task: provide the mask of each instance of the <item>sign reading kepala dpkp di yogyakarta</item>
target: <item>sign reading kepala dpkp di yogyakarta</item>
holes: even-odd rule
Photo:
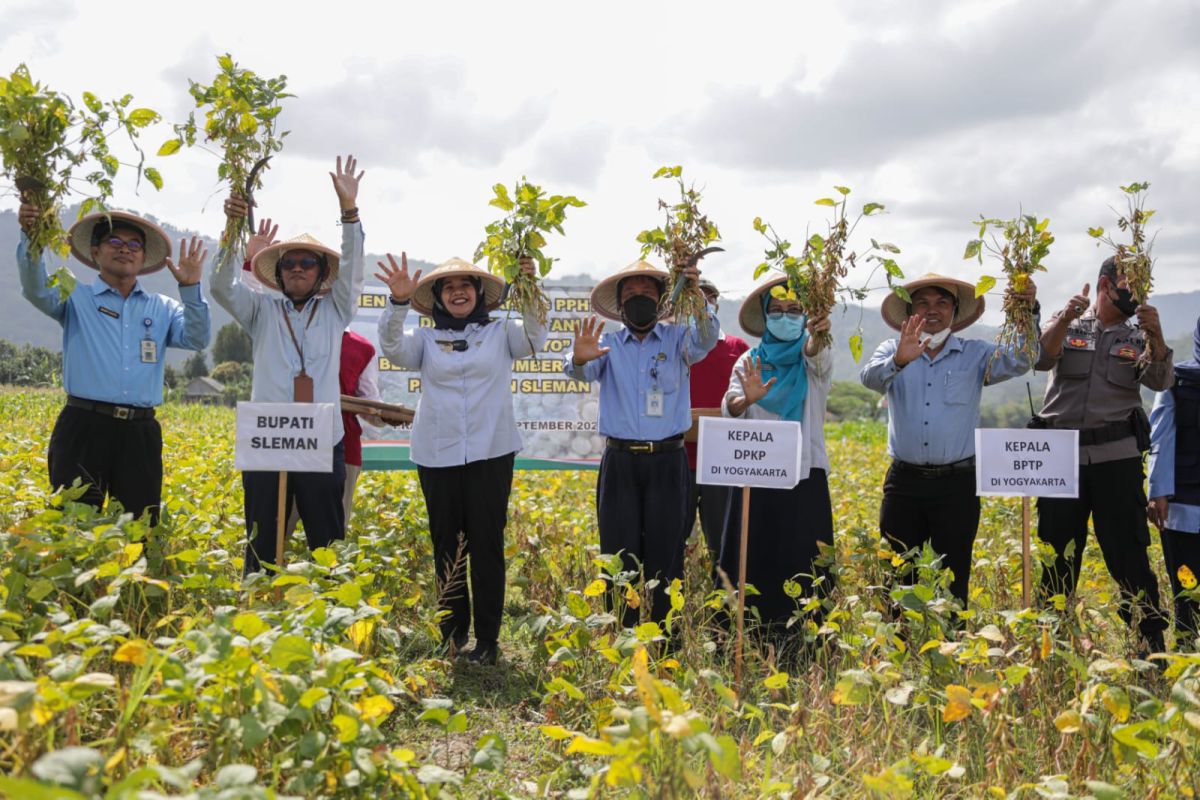
[[[533,357],[517,359],[513,364],[512,397],[517,423],[524,445],[515,462],[518,469],[596,469],[605,446],[597,431],[599,385],[572,379],[563,373],[563,357],[572,350],[576,322],[590,315],[590,285],[543,285],[550,302],[547,341]],[[368,286],[364,291],[351,329],[375,344],[381,397],[386,402],[416,408],[421,392],[420,372],[401,369],[381,354],[377,325],[389,299],[383,286]],[[364,469],[405,469],[413,466],[408,459],[409,426],[375,428],[364,424]],[[519,315],[505,305],[491,313],[496,325],[519,320]],[[404,322],[406,329],[432,325],[431,319],[410,311]]]

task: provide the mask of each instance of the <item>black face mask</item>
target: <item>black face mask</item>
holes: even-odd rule
[[[634,295],[623,302],[621,309],[622,318],[626,325],[632,330],[639,333],[647,331],[653,327],[657,320],[658,314],[658,304],[655,299],[645,295]]]
[[[1114,288],[1118,296],[1112,301],[1115,308],[1126,317],[1130,317],[1134,315],[1140,303],[1133,298],[1130,289]]]

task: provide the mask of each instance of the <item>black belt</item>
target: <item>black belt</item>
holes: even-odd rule
[[[898,471],[913,474],[927,478],[935,478],[956,475],[973,474],[975,470],[975,457],[969,457],[962,460],[945,465],[921,465],[913,464],[896,459],[892,463],[892,467]]]
[[[120,420],[134,420],[154,418],[156,410],[152,407],[137,407],[111,404],[89,400],[68,395],[66,405],[90,411],[108,417]]]
[[[644,441],[620,439],[611,437],[607,438],[607,446],[627,452],[638,454],[650,454],[675,451],[683,449],[684,445],[683,435],[681,434],[667,439],[654,441]]]
[[[1109,423],[1101,427],[1079,430],[1079,446],[1099,445],[1135,436],[1133,425],[1128,420]]]

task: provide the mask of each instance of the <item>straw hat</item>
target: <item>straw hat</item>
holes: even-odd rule
[[[752,336],[761,338],[764,334],[765,326],[765,318],[762,300],[763,295],[776,286],[782,286],[786,287],[788,279],[785,275],[770,279],[757,287],[747,296],[741,305],[738,318],[739,324],[743,331]]]
[[[958,332],[973,324],[983,314],[985,305],[984,298],[975,296],[975,288],[971,283],[934,273],[927,273],[903,285],[910,295],[923,288],[933,286],[944,289],[956,295],[958,302],[958,307],[950,328],[951,332]],[[905,302],[894,293],[890,293],[881,305],[881,313],[886,323],[894,329],[899,330],[908,316]]]
[[[490,311],[500,306],[505,296],[506,283],[503,279],[476,265],[459,258],[451,258],[423,276],[418,282],[411,299],[412,307],[422,314],[431,315],[435,299],[434,294],[434,283],[440,279],[459,276],[473,277],[481,281],[486,310]]]
[[[276,264],[288,252],[294,250],[307,250],[325,256],[329,267],[329,273],[319,289],[317,294],[323,294],[328,292],[337,276],[340,262],[340,254],[320,242],[309,234],[305,233],[286,241],[267,246],[255,256],[252,263],[252,270],[261,283],[272,290],[283,291],[276,281]]]
[[[622,322],[617,291],[619,283],[626,278],[637,276],[649,277],[659,282],[664,292],[669,276],[666,271],[639,259],[609,277],[602,280],[593,288],[590,298],[593,311],[600,316],[618,322]]]
[[[114,226],[124,222],[141,231],[144,237],[144,262],[139,274],[145,275],[161,270],[172,253],[171,240],[162,228],[149,220],[131,213],[113,210],[113,211],[93,213],[82,218],[72,225],[68,235],[71,252],[78,261],[94,269],[100,269],[91,256],[92,235],[97,224],[110,220]]]

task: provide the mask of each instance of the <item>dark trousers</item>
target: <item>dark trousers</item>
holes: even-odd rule
[[[1073,593],[1077,584],[1087,537],[1089,515],[1106,565],[1121,590],[1120,614],[1127,623],[1133,620],[1136,607],[1139,630],[1151,649],[1162,650],[1162,635],[1168,622],[1161,608],[1158,585],[1149,563],[1147,549],[1150,542],[1141,458],[1135,457],[1079,467],[1079,495],[1077,499],[1040,498],[1038,502],[1038,538],[1054,547],[1056,554],[1054,562],[1042,570],[1041,593],[1043,597]],[[1065,553],[1068,545],[1074,545],[1070,558]]]
[[[515,461],[515,453],[452,467],[418,467],[419,480],[425,498],[434,553],[440,608],[451,612],[440,622],[444,641],[466,641],[473,617],[476,643],[496,644],[499,637],[505,594],[506,568],[504,549],[504,536]]]
[[[723,529],[732,493],[732,487],[716,485],[701,485],[696,482],[696,471],[689,468],[689,490],[687,511],[688,529],[689,535],[698,514],[701,529],[711,558],[715,565],[720,556]]]
[[[118,501],[125,510],[136,515],[148,514],[151,526],[158,522],[163,470],[161,429],[157,419],[120,420],[78,407],[66,406],[60,413],[52,432],[48,450],[48,469],[51,486],[56,489],[71,485],[76,478],[89,487],[79,501],[100,508],[106,496]]]
[[[608,447],[603,454],[597,484],[597,512],[601,551],[606,554],[622,553],[624,570],[638,571],[639,564],[646,580],[658,579],[659,583],[649,599],[652,620],[662,621],[670,607],[666,592],[672,579],[682,577],[684,544],[686,540],[689,521],[687,513],[688,485],[688,469],[686,453],[683,449],[651,454],[637,454]],[[622,622],[627,628],[638,624],[638,609],[626,608]]]
[[[1167,529],[1159,531],[1166,565],[1174,595],[1175,615],[1175,628],[1178,639],[1193,639],[1200,635],[1200,604],[1196,600],[1183,596],[1184,587],[1178,574],[1181,567],[1187,567],[1193,576],[1200,578],[1200,533],[1188,533]],[[1176,649],[1187,650],[1193,649],[1189,642],[1182,643],[1177,640]],[[1193,590],[1197,587],[1193,583]]]
[[[328,473],[306,472],[287,472],[287,499],[284,508],[291,508],[293,503],[299,514],[310,550],[326,546],[345,537],[345,515],[343,501],[345,477],[344,447],[340,441],[333,450],[333,470]],[[245,556],[244,574],[258,571],[262,563],[274,563],[277,526],[279,472],[243,471],[242,478],[244,493],[244,514],[249,540]]]
[[[943,557],[942,566],[953,573],[950,590],[963,606],[967,606],[973,546],[977,533],[980,514],[980,501],[975,492],[975,477],[972,469],[936,477],[928,477],[901,469],[893,464],[886,475],[880,514],[880,529],[899,552],[922,547],[928,541],[933,550]]]

